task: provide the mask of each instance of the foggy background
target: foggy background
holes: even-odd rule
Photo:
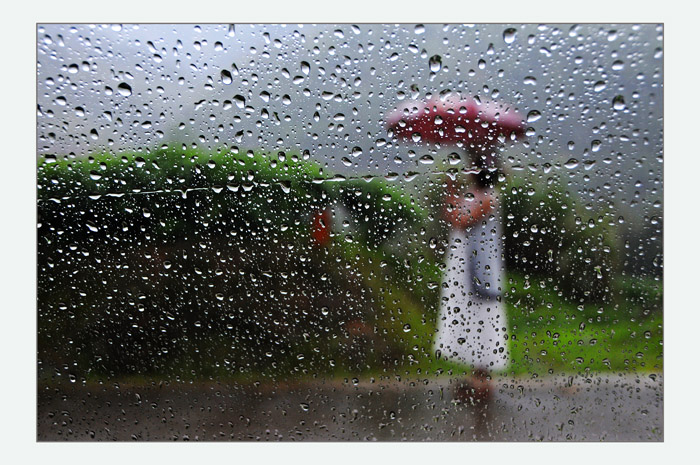
[[[528,139],[505,150],[504,158],[507,170],[541,172],[549,164],[566,179],[591,210],[613,203],[628,223],[660,226],[662,191],[663,104],[662,27],[657,25],[534,25],[347,24],[333,25],[161,25],[38,25],[37,155],[82,156],[96,150],[148,150],[171,144],[210,149],[238,147],[273,151],[296,150],[325,165],[327,173],[380,176],[443,170],[446,155],[457,150],[392,142],[382,124],[386,114],[404,99],[419,99],[449,91],[508,103],[528,119]]]

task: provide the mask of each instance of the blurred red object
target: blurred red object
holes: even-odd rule
[[[312,231],[311,233],[313,241],[320,246],[325,246],[330,243],[331,235],[330,225],[331,223],[331,212],[329,208],[325,208],[316,212],[313,217],[312,224]]]
[[[470,98],[463,98],[456,94],[450,94],[444,97],[435,97],[425,101],[406,101],[386,116],[387,129],[399,138],[418,143],[430,142],[444,144],[464,143],[466,149],[489,149],[509,139],[513,140],[525,134],[522,116],[504,104],[488,101],[480,101]]]

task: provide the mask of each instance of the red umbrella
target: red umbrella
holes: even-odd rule
[[[432,98],[424,102],[410,101],[403,103],[387,116],[387,129],[397,137],[419,143],[430,142],[444,144],[455,144],[461,141],[467,150],[473,153],[488,152],[501,142],[524,136],[523,118],[505,105],[494,102],[463,98],[455,94],[451,94],[443,98]]]
[[[480,170],[476,181],[483,186],[490,184],[488,170],[498,168],[495,147],[501,143],[524,136],[523,119],[519,114],[504,104],[461,97],[456,94],[449,94],[442,98],[435,97],[423,102],[409,101],[402,104],[387,116],[387,129],[396,137],[418,143],[456,144],[461,142],[466,151],[472,155],[474,167]],[[494,207],[495,200],[485,196],[474,203],[468,203],[454,192],[453,183],[448,178],[448,192],[446,198],[446,204],[465,207],[446,211],[445,216],[456,226],[465,227],[487,214]]]

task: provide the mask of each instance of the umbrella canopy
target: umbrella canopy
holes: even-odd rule
[[[480,153],[491,150],[500,143],[524,136],[523,118],[505,105],[489,101],[480,101],[470,98],[463,98],[454,93],[442,98],[435,97],[425,101],[412,101],[404,102],[386,117],[387,129],[397,137],[417,143],[455,144],[462,142],[468,151]]]

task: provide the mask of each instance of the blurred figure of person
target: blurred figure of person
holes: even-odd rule
[[[487,406],[493,394],[491,372],[507,367],[508,357],[506,346],[506,312],[501,297],[504,280],[502,229],[496,184],[500,175],[498,147],[526,136],[521,115],[505,104],[465,97],[453,93],[422,101],[406,101],[387,115],[387,128],[395,138],[417,143],[436,143],[442,145],[459,145],[464,148],[471,162],[469,168],[448,181],[443,210],[450,229],[443,286],[434,348],[437,356],[473,367],[473,376],[464,381],[457,389],[456,396],[460,401]]]
[[[473,367],[473,376],[460,384],[455,394],[458,400],[466,403],[485,405],[490,401],[493,394],[491,371],[506,368],[508,361],[506,346],[506,312],[501,296],[504,280],[502,233],[498,196],[495,186],[497,172],[483,170],[478,174],[461,175],[454,181],[448,179],[443,214],[449,226],[449,243],[445,258],[445,271],[434,348],[442,357]]]

